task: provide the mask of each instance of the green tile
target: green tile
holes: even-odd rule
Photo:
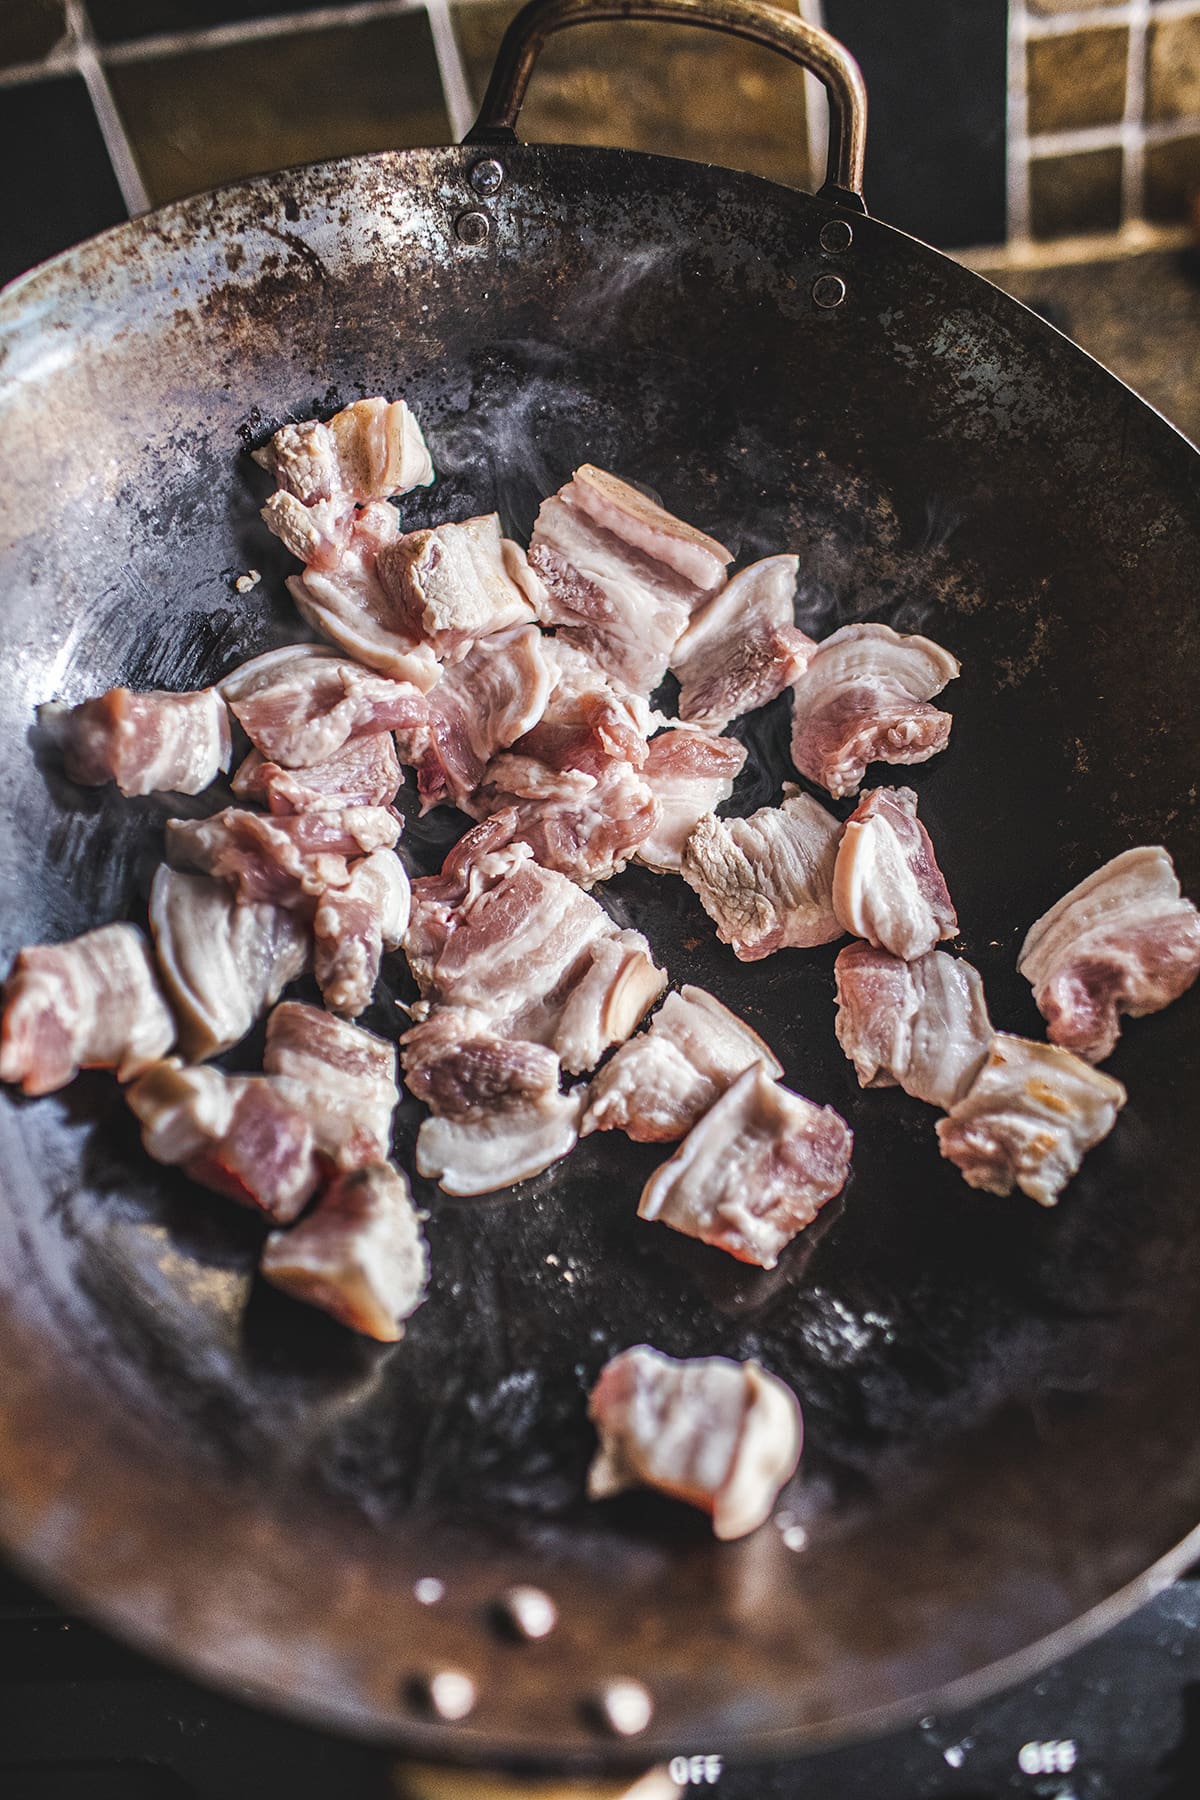
[[[372,150],[447,142],[451,138],[427,15],[415,12],[358,26],[340,26],[140,62],[110,64],[108,76],[152,201],[156,203],[283,166]]]
[[[1147,146],[1145,162],[1145,214],[1151,221],[1167,223],[1193,216],[1200,193],[1200,136],[1193,135]]]
[[[1027,48],[1028,104],[1028,128],[1032,134],[1118,123],[1124,115],[1129,37],[1127,27],[1088,29],[1029,41]]]
[[[1034,159],[1030,165],[1031,217],[1033,236],[1043,239],[1115,230],[1121,221],[1122,152],[1117,148],[1054,157]]]
[[[1150,26],[1147,66],[1147,116],[1155,122],[1200,116],[1200,13],[1185,17],[1154,20]]]
[[[0,66],[5,68],[40,60],[67,35],[64,0],[0,0]]]

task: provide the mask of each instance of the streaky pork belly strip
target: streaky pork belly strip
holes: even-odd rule
[[[38,724],[46,738],[61,750],[68,778],[83,785],[98,786],[112,780],[126,797],[165,791],[197,795],[229,768],[233,746],[226,702],[215,687],[188,694],[155,690],[139,694],[125,687],[118,687],[72,707],[53,702],[38,707]]]
[[[744,765],[748,751],[736,739],[714,736],[704,730],[681,726],[661,733],[651,740],[640,774],[659,805],[659,818],[651,831],[638,843],[633,859],[659,872],[680,872],[685,844],[700,821],[731,796],[735,779]]]
[[[1163,1009],[1191,987],[1200,972],[1200,913],[1183,895],[1171,858],[1162,846],[1141,846],[1119,854],[1070,890],[1029,929],[1020,952],[1019,970],[1031,983],[1051,1041],[1094,1062],[1101,1062],[1116,1048],[1122,1013],[1137,1018]]]
[[[383,952],[398,949],[407,929],[411,907],[411,888],[406,870],[392,848],[380,848],[349,866],[349,878],[344,885],[324,888],[313,915],[314,973],[327,1006],[336,1013],[356,1018],[369,1004],[377,981]]]
[[[348,1170],[388,1160],[392,1117],[398,1098],[395,1045],[318,1007],[290,1000],[275,1007],[268,1020],[263,1066],[278,1092],[309,1120],[317,1150],[339,1169]]]
[[[780,1491],[798,1466],[804,1436],[800,1409],[792,1391],[753,1360],[741,1363],[718,1357],[675,1360],[643,1344],[624,1351],[605,1365],[589,1398],[589,1413],[601,1442],[588,1476],[588,1496],[599,1500],[637,1486],[649,1486],[710,1514],[717,1539],[734,1540],[756,1529],[769,1516]]]
[[[230,672],[218,686],[253,746],[268,760],[290,769],[307,769],[334,757],[353,739],[387,730],[410,729],[424,723],[427,707],[423,691],[409,681],[397,681],[365,668],[324,646],[300,643],[264,653]]]
[[[266,1241],[259,1266],[266,1279],[291,1297],[324,1310],[348,1328],[383,1342],[396,1342],[404,1335],[404,1323],[424,1300],[429,1274],[428,1250],[406,1176],[389,1164],[381,1163],[343,1174],[327,1187],[309,1214],[289,1230],[271,1232]]]
[[[833,884],[833,907],[842,929],[908,961],[926,954],[941,940],[957,935],[957,916],[927,831],[917,816],[917,795],[908,788],[878,788],[864,794],[846,824],[838,847]]]
[[[1124,1087],[1067,1050],[998,1032],[976,1079],[936,1128],[942,1154],[956,1165],[969,1185],[1005,1197],[1016,1186],[1042,1206],[1054,1206],[1063,1188],[1079,1169],[1084,1155],[1110,1132],[1127,1097]]]
[[[837,992],[836,1034],[863,1087],[900,1086],[912,1096],[947,1111],[960,1100],[984,1064],[994,1035],[979,974],[969,962],[935,950],[909,962],[862,942],[844,947],[835,961]]]
[[[311,937],[307,924],[294,913],[266,902],[240,904],[225,882],[160,866],[150,888],[149,919],[163,986],[178,1020],[179,1044],[188,1060],[205,1060],[236,1044],[279,997],[284,986],[303,972],[311,957]]]
[[[404,778],[391,732],[379,731],[353,738],[327,760],[307,767],[288,769],[265,758],[252,748],[232,778],[231,789],[239,799],[265,803],[271,813],[286,814],[351,807],[390,806]]]
[[[911,764],[925,761],[946,746],[953,720],[928,703],[961,669],[957,660],[937,644],[921,636],[903,636],[884,624],[862,623],[845,626],[818,644],[803,674],[793,683],[792,761],[801,774],[827,788],[835,797],[856,794],[870,762]]]
[[[643,1190],[637,1213],[723,1250],[736,1259],[773,1269],[782,1250],[844,1186],[849,1170],[854,1134],[833,1107],[820,1107],[774,1080],[758,1061],[736,1079],[690,1131],[672,1158],[651,1175]]]
[[[818,646],[794,625],[794,599],[799,560],[795,555],[776,555],[760,561],[737,573],[693,618],[676,644],[669,664],[681,684],[678,709],[680,719],[718,732],[743,714],[768,703],[801,676]]]
[[[384,500],[432,483],[435,473],[419,424],[404,401],[374,397],[352,403],[323,423],[315,420],[285,424],[254,455],[257,462],[274,476],[280,490],[289,493],[306,507],[324,501],[347,508],[374,500]]]
[[[683,1137],[744,1070],[758,1064],[773,1079],[783,1075],[782,1064],[751,1028],[703,988],[684,986],[678,993],[669,993],[646,1031],[625,1041],[591,1083],[581,1136],[597,1130],[619,1129],[638,1142],[670,1141]]]
[[[243,902],[261,901],[305,911],[331,887],[346,887],[351,879],[350,862],[381,848],[392,849],[400,834],[401,824],[393,810],[375,807],[352,807],[273,816],[231,807],[202,820],[169,820],[166,829],[167,854],[173,865],[183,864],[230,882]]]
[[[298,610],[305,621],[359,662],[392,679],[411,682],[424,692],[438,679],[439,665],[432,649],[400,627],[393,602],[378,574],[378,558],[396,541],[400,525],[393,507],[375,501],[352,515],[348,530],[331,551],[324,543],[306,547],[301,534],[292,532],[283,541],[306,562],[303,574],[289,577],[287,587]],[[269,508],[263,514],[271,524]]]
[[[0,1081],[19,1084],[28,1095],[44,1095],[66,1086],[85,1068],[111,1069],[124,1082],[171,1049],[177,1028],[162,994],[152,956],[142,931],[127,923],[106,925],[62,944],[26,947],[18,953],[4,988],[3,1018],[0,1022]]]
[[[422,1122],[417,1135],[416,1166],[420,1175],[437,1180],[443,1190],[457,1196],[475,1196],[495,1192],[541,1173],[575,1148],[583,1102],[582,1088],[561,1095],[556,1089],[536,1099],[516,1099],[467,1116],[433,1116]]]
[[[458,662],[476,640],[536,618],[530,594],[541,594],[541,584],[529,569],[521,546],[502,536],[498,514],[492,514],[402,534],[380,552],[375,569],[398,620],[412,638],[428,644],[444,665]]]
[[[745,819],[701,818],[684,848],[680,872],[694,890],[716,925],[720,941],[731,945],[741,961],[756,960],[785,947],[810,947],[831,941],[843,933],[833,907],[833,877],[842,823],[809,795],[787,788],[780,808],[763,807]]]

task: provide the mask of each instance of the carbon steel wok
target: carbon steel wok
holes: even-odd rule
[[[40,1103],[0,1100],[0,1537],[41,1579],[154,1652],[307,1717],[439,1756],[596,1764],[694,1750],[773,1756],[971,1700],[1119,1617],[1193,1556],[1200,1503],[1197,996],[1127,1029],[1111,1069],[1130,1086],[1128,1111],[1053,1212],[971,1193],[936,1153],[931,1112],[896,1092],[860,1093],[832,1035],[832,948],[737,965],[680,881],[630,872],[607,890],[613,908],[645,929],[676,980],[701,981],[756,1023],[801,1091],[841,1109],[859,1134],[850,1189],[770,1275],[743,1268],[634,1217],[636,1191],[660,1153],[608,1134],[511,1197],[457,1204],[426,1190],[434,1289],[397,1349],[361,1342],[254,1282],[255,1223],[146,1160],[114,1083],[98,1076]],[[1013,962],[1023,928],[1072,881],[1129,843],[1166,841],[1191,892],[1200,891],[1196,693],[1200,511],[1196,452],[1122,385],[1017,303],[861,210],[862,105],[853,65],[827,40],[775,10],[710,0],[551,1],[513,26],[475,145],[373,156],[270,177],[167,208],[60,256],[0,299],[2,953],[142,912],[165,807],[68,786],[30,738],[34,703],[115,684],[193,686],[299,631],[281,590],[286,558],[257,521],[263,481],[245,452],[278,424],[372,393],[405,394],[423,419],[440,480],[404,507],[407,526],[499,508],[509,529],[527,533],[538,499],[589,458],[642,482],[747,558],[791,546],[802,553],[804,622],[818,633],[859,616],[930,631],[963,658],[949,752],[912,774],[998,1023],[1032,1033],[1039,1023]],[[540,39],[574,20],[620,14],[740,29],[818,69],[833,88],[833,186],[816,198],[728,171],[621,152],[517,145],[510,129]],[[787,1542],[777,1525],[718,1548],[700,1518],[650,1496],[586,1506],[586,1388],[611,1352],[645,1338],[671,1353],[755,1355],[795,1385],[809,1437]],[[562,1618],[548,1641],[518,1646],[492,1627],[493,1600],[517,1578],[551,1590]],[[656,1713],[636,1745],[605,1738],[593,1702],[611,1675],[643,1680]],[[742,805],[775,795],[786,772],[786,710],[755,724]],[[412,1682],[443,1666],[470,1672],[479,1704],[457,1725],[423,1713]],[[365,1023],[395,1034],[407,977],[396,957]],[[405,834],[415,865],[433,866],[454,828],[436,814]],[[416,1107],[400,1111],[397,1153],[410,1168]],[[418,1604],[420,1577],[445,1583],[440,1604]],[[265,580],[244,598],[231,585],[251,565]]]

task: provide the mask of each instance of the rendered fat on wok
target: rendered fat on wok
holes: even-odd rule
[[[262,1067],[279,1093],[310,1121],[317,1151],[342,1171],[386,1161],[390,1150],[392,1117],[399,1097],[396,1070],[396,1049],[392,1043],[312,1005],[288,1000],[275,1007],[268,1019]]]
[[[492,514],[402,534],[378,556],[376,570],[398,618],[413,637],[428,644],[443,664],[455,664],[477,641],[510,627],[532,622],[536,614],[530,596],[541,594],[541,583],[529,568],[521,546],[502,536],[498,514]]]
[[[901,1086],[908,1094],[947,1111],[966,1093],[987,1057],[994,1035],[979,974],[967,961],[937,950],[909,962],[862,942],[845,947],[836,958],[837,1036],[863,1087]]]
[[[681,872],[716,925],[720,941],[731,945],[740,960],[756,960],[785,947],[810,947],[831,941],[843,933],[833,908],[833,877],[842,823],[809,795],[787,790],[780,808],[763,807],[746,819],[701,818],[684,849]]]
[[[696,613],[673,649],[670,666],[680,682],[678,710],[681,720],[715,731],[722,731],[731,721],[769,702],[800,677],[818,646],[794,625],[795,592],[799,561],[795,555],[778,555],[761,560],[738,572]]]
[[[125,687],[118,687],[72,707],[50,702],[38,707],[38,724],[44,736],[62,751],[67,776],[81,785],[98,786],[112,780],[125,796],[138,796],[160,791],[196,795],[230,767],[232,741],[228,710],[219,690],[210,687],[190,694],[156,691],[137,693]]]
[[[917,816],[917,795],[908,788],[879,788],[864,794],[845,826],[837,853],[832,890],[834,911],[843,929],[907,961],[927,954],[941,940],[954,937],[958,930],[957,916],[927,832]]]
[[[1031,983],[1051,1041],[1096,1063],[1104,1060],[1116,1047],[1122,1013],[1137,1018],[1165,1008],[1191,986],[1200,972],[1200,913],[1184,898],[1169,854],[1160,846],[1135,848],[1116,856],[1072,889],[1031,927],[1020,950],[1019,970]]]
[[[702,729],[678,728],[664,731],[651,740],[641,774],[658,804],[659,816],[651,831],[638,843],[633,860],[662,873],[680,872],[685,846],[699,822],[729,798],[736,778],[745,764],[747,749],[735,739],[714,736]]]
[[[304,769],[329,760],[354,738],[389,730],[411,729],[423,723],[428,713],[423,690],[410,681],[393,679],[365,668],[330,648],[302,643],[263,653],[230,672],[218,686],[252,744],[265,758],[289,769]],[[434,663],[429,685],[438,674]]]
[[[654,1488],[710,1514],[715,1537],[729,1541],[749,1534],[769,1517],[780,1491],[797,1469],[804,1430],[799,1405],[791,1389],[752,1360],[741,1363],[718,1357],[675,1360],[644,1344],[620,1353],[603,1368],[589,1399],[589,1413],[601,1442],[588,1476],[589,1497],[600,1500],[639,1485]]]

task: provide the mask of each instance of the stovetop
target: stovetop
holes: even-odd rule
[[[1200,1793],[1200,1568],[1099,1640],[1004,1696],[953,1717],[928,1718],[903,1733],[769,1767],[720,1768],[716,1758],[677,1759],[671,1773],[687,1782],[688,1800],[993,1800],[1196,1800]],[[161,1669],[60,1609],[0,1567],[0,1800],[299,1800],[397,1800],[405,1794],[403,1772],[392,1755],[281,1720]]]

